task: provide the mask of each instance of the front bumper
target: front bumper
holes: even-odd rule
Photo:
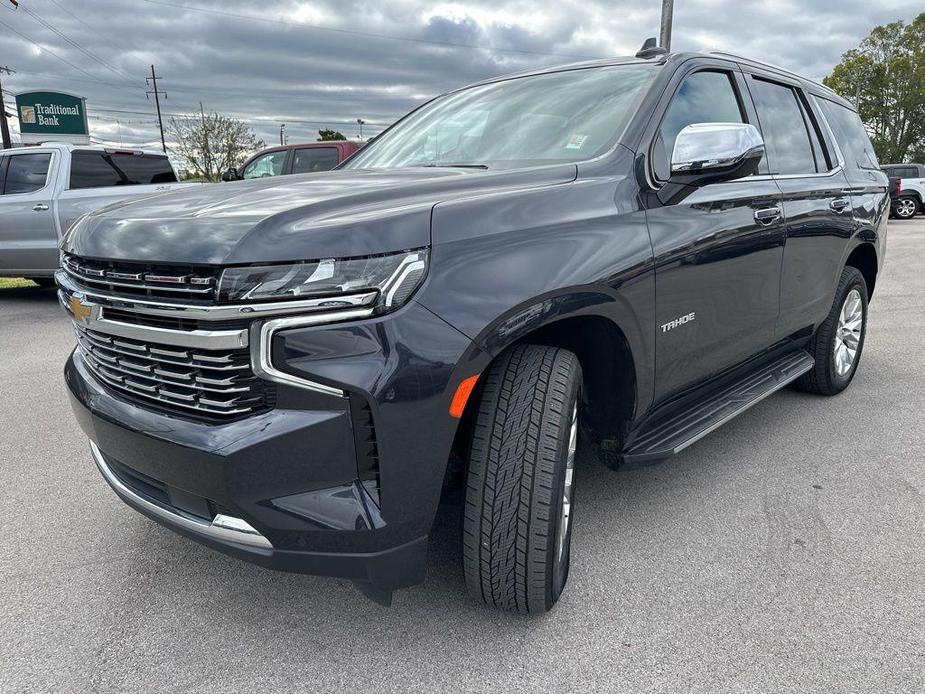
[[[89,438],[94,460],[110,486],[130,506],[179,533],[228,554],[274,569],[348,578],[387,591],[421,582],[424,575],[427,538],[438,504],[456,423],[447,413],[455,386],[472,371],[480,357],[470,341],[424,308],[412,303],[397,313],[381,318],[283,331],[274,337],[273,352],[286,372],[330,384],[346,393],[344,397],[278,384],[275,409],[225,423],[201,422],[148,408],[101,384],[76,350],[66,365],[65,374],[76,418]],[[362,408],[375,424],[376,488],[364,483],[369,431],[359,431],[356,409]]]

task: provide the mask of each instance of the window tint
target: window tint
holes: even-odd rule
[[[39,190],[45,186],[51,157],[51,153],[38,153],[34,154],[10,155],[3,193],[8,194],[28,193]]]
[[[751,82],[751,89],[761,126],[772,173],[785,174],[795,174],[816,173],[817,169],[813,146],[796,92],[790,87],[755,78]],[[819,170],[827,170],[823,162]]]
[[[860,118],[856,112],[826,99],[816,98],[816,102],[820,107],[827,122],[834,135],[845,160],[845,165],[852,168],[869,169],[879,169],[879,165],[870,140]]]
[[[243,174],[243,178],[247,179],[281,175],[287,154],[287,150],[281,150],[268,153],[259,157],[245,167]]]
[[[676,139],[682,129],[690,124],[712,122],[729,122],[740,123],[745,122],[734,88],[727,73],[706,71],[696,73],[686,78],[672,99],[660,127],[658,141],[653,152],[656,177],[661,180],[667,180],[670,170],[670,161]]]
[[[83,151],[77,150],[72,153],[70,179],[70,189],[77,189],[129,185],[152,184],[176,182],[176,176],[166,156],[111,153],[99,151]]]
[[[886,172],[889,177],[914,178],[918,177],[918,171],[916,167],[906,166],[908,167],[885,167],[884,171]]]
[[[334,168],[338,163],[338,149],[335,147],[324,147],[322,148],[304,148],[295,150],[292,169],[292,173],[304,173],[326,171]]]

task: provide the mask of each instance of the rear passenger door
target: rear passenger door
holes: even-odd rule
[[[837,158],[826,145],[817,113],[798,82],[773,74],[749,71],[748,83],[766,144],[766,156],[770,172],[782,192],[786,231],[782,265],[780,315],[776,331],[777,337],[785,337],[813,327],[825,317],[831,306],[834,281],[840,271],[845,247],[854,230],[851,199],[847,180]]]

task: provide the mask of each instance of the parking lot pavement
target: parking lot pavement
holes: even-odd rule
[[[451,507],[433,532],[427,584],[397,594],[392,609],[377,607],[344,581],[275,573],[226,558],[167,531],[122,505],[96,471],[67,404],[61,370],[74,339],[51,291],[25,289],[0,291],[0,685],[1,691],[378,691],[624,691],[629,692],[698,691],[925,692],[925,265],[925,221],[891,223],[886,271],[878,282],[861,369],[848,392],[828,399],[787,391],[770,398],[667,463],[634,472],[612,473],[593,463],[578,471],[571,582],[556,610],[541,618],[519,618],[480,607],[466,598],[459,557],[458,514]]]

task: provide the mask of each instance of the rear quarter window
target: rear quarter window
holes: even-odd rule
[[[72,152],[70,179],[70,189],[79,189],[131,185],[145,185],[177,182],[177,178],[166,156],[125,154],[95,151],[77,151]]]
[[[845,165],[851,168],[879,170],[880,166],[866,130],[857,113],[841,105],[824,98],[814,97],[835,138],[845,160]]]

